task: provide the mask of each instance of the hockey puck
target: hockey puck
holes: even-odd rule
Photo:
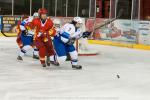
[[[117,76],[118,80],[120,77],[118,74]]]

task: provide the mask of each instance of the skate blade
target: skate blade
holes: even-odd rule
[[[82,70],[82,68],[71,68],[74,70]]]

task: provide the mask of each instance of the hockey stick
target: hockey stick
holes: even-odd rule
[[[112,18],[114,19],[107,21],[103,24],[102,24],[95,26],[94,30],[101,28],[111,23],[116,20],[116,18]]]
[[[96,16],[94,19],[93,25],[94,23],[93,28],[93,30],[91,31],[87,31],[91,33],[89,36],[92,36],[95,30],[103,27],[104,26],[105,26],[111,23],[117,19],[122,15],[123,11],[124,10],[120,9],[117,17],[110,20],[108,20],[104,23],[96,26]],[[83,35],[82,35],[77,39],[83,38]]]
[[[6,35],[1,29],[1,34],[6,37],[17,37],[15,36],[10,36]]]
[[[8,36],[2,31],[1,30],[1,34],[6,37],[10,37]]]
[[[117,17],[107,21],[105,23],[95,26],[94,31],[97,29],[101,28],[111,23],[117,19],[122,15],[123,11],[124,10],[120,9]]]

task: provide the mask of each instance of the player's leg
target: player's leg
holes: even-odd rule
[[[21,39],[21,37],[17,37],[16,41],[19,48],[21,49],[23,46]]]
[[[78,54],[74,46],[75,45],[67,45],[67,51],[69,52],[71,59],[72,68],[75,69],[82,69],[82,66],[80,65],[78,65]]]
[[[46,48],[47,47],[43,46],[39,48],[39,58],[41,63],[43,67],[46,67],[45,57],[46,55]]]
[[[37,46],[33,46],[34,51],[33,52],[33,58],[35,59],[39,59],[39,50],[35,47]]]
[[[28,49],[29,51],[32,47],[31,48],[32,38],[31,36],[28,36],[22,33],[20,37],[22,42],[23,46],[21,49],[17,58],[19,60],[24,60],[22,58],[27,51],[28,53]]]
[[[56,54],[54,50],[53,43],[52,45],[52,41],[49,37],[49,41],[47,41],[45,45],[46,45],[47,55],[47,65],[50,66],[50,63],[56,66],[59,66],[59,64],[57,60],[57,59],[54,58]],[[51,60],[50,58],[51,56]],[[52,58],[53,58],[53,59],[52,60]]]
[[[56,51],[57,57],[57,58],[60,63],[65,62],[67,57],[66,56],[66,52],[67,54],[65,44],[61,42],[58,38],[54,38],[53,42],[55,51]]]
[[[39,58],[42,66],[45,67],[46,67],[45,58],[46,54],[46,50],[45,46],[43,42],[39,40],[35,40],[34,43],[36,47],[39,51],[38,54],[39,52]]]
[[[27,51],[33,48],[29,45],[24,45],[26,46],[23,46],[19,53],[18,57],[16,58],[19,60],[23,60],[22,56],[23,57],[25,54],[26,52],[27,54]]]
[[[56,54],[52,55],[49,57],[50,63],[56,66],[59,66],[60,65],[57,58],[57,54],[55,53]]]

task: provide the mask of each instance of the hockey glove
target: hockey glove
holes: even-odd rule
[[[91,34],[91,32],[86,31],[82,33],[82,37],[84,38],[88,38]]]
[[[69,45],[75,44],[74,43],[76,39],[77,38],[73,37],[72,38],[71,37],[67,43]]]
[[[40,32],[37,34],[37,38],[38,37],[42,36],[42,32]]]

